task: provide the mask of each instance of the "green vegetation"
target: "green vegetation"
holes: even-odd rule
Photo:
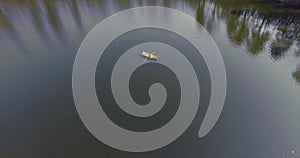
[[[283,39],[277,39],[276,41],[272,42],[271,47],[271,51],[273,56],[275,57],[280,56],[286,51],[289,49],[293,42],[293,40],[289,39],[285,39],[285,38]]]
[[[293,73],[293,77],[294,77],[296,81],[300,83],[300,65],[297,70]]]

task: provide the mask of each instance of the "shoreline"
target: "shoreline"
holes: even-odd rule
[[[272,0],[275,2],[281,7],[286,8],[300,9],[300,1],[296,0]]]

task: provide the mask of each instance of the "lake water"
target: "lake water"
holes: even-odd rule
[[[21,157],[73,157],[197,157],[210,158],[214,157],[225,158],[296,158],[300,157],[300,32],[300,11],[280,8],[275,4],[262,1],[250,2],[246,0],[165,0],[104,0],[100,1],[90,0],[43,0],[39,1],[31,0],[26,1],[18,0],[7,1],[0,0],[0,157],[6,158]],[[176,141],[161,149],[145,153],[129,153],[110,148],[96,139],[85,127],[78,116],[74,103],[72,93],[72,70],[75,57],[81,42],[90,30],[97,24],[107,17],[119,11],[139,6],[163,6],[179,10],[193,17],[207,29],[217,44],[224,59],[227,74],[228,84],[227,95],[223,111],[219,120],[211,132],[205,138],[198,138],[197,134],[207,107],[200,108],[190,128]],[[173,115],[165,111],[159,114],[161,118],[140,121],[123,115],[121,111],[107,105],[106,112],[111,114],[111,119],[119,125],[138,131],[147,131],[164,125]],[[137,97],[136,101],[142,103],[149,98],[140,95],[145,93],[142,80],[148,83],[165,80],[174,74],[167,69],[158,67],[158,71],[147,74],[140,70],[136,71],[134,79],[137,89],[132,95]],[[207,90],[203,94],[204,102],[208,102],[210,85],[206,66],[200,61],[197,66],[205,68],[199,74],[205,76],[199,80]],[[165,82],[171,90],[178,87],[177,80]],[[151,64],[144,68],[149,71],[157,67]],[[96,86],[103,81],[98,73]],[[181,95],[172,90],[170,95],[175,97]],[[110,63],[114,55],[103,62]],[[176,107],[169,107],[170,112],[176,111]],[[170,104],[176,103],[176,100],[169,100]]]

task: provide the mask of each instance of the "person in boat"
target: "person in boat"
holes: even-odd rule
[[[149,52],[143,51],[139,54],[144,57],[145,57],[145,61],[148,59],[153,60],[157,60],[158,58],[155,54],[155,52],[151,53]]]

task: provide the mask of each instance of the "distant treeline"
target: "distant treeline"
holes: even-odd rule
[[[282,6],[284,7],[295,8],[300,8],[300,0],[273,0],[271,1],[276,1],[278,3]]]

